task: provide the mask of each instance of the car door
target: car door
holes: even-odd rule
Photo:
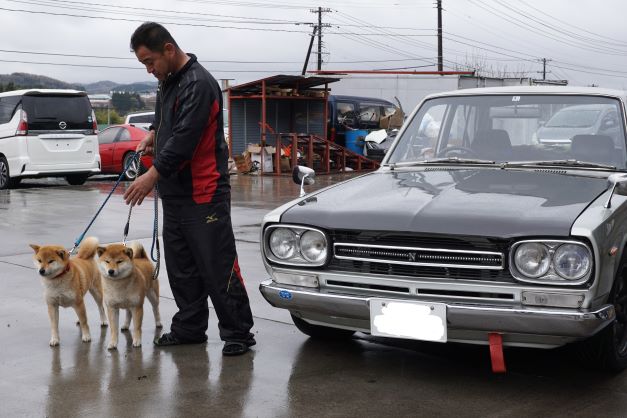
[[[101,159],[102,168],[102,172],[109,172],[113,171],[113,155],[115,146],[114,143],[117,137],[120,132],[121,128],[117,127],[111,127],[102,131],[98,134],[99,148]]]
[[[122,172],[123,168],[123,160],[126,153],[130,151],[134,151],[134,148],[131,142],[131,134],[127,128],[120,128],[120,131],[114,143],[113,158],[113,167],[115,172]]]

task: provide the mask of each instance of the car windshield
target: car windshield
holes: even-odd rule
[[[595,163],[589,166],[609,166],[624,170],[627,166],[626,144],[623,117],[619,100],[609,97],[577,95],[528,95],[466,95],[436,98],[425,101],[405,128],[402,136],[389,154],[387,163],[403,165],[426,162],[439,159],[445,164],[448,157],[460,157],[456,163],[477,160],[492,161],[496,164],[505,162],[548,165],[552,161],[560,161],[560,166],[568,166],[571,160],[574,167],[583,167],[583,163]],[[548,129],[549,121],[554,125],[569,124],[571,129],[560,131],[558,136]],[[592,118],[596,121],[601,113],[607,115],[598,123],[588,123]]]
[[[601,112],[599,109],[578,109],[576,105],[572,107],[566,108],[558,112],[546,123],[545,127],[567,128],[590,127],[596,122]]]

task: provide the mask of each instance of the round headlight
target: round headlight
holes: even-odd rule
[[[271,232],[269,243],[270,249],[275,256],[280,259],[287,259],[293,257],[296,252],[297,239],[296,235],[292,230],[284,228],[276,228]]]
[[[324,235],[317,231],[309,230],[302,235],[300,239],[300,248],[303,258],[311,262],[321,262],[325,260],[327,255],[327,244]]]
[[[568,280],[576,280],[581,278],[587,274],[591,267],[591,261],[589,251],[584,247],[580,245],[570,244],[563,244],[556,249],[553,259],[554,269],[559,275]]]
[[[524,243],[517,248],[514,259],[516,267],[520,273],[531,278],[537,278],[547,273],[550,265],[550,257],[548,247],[540,243]]]

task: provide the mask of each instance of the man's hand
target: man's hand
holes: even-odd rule
[[[136,178],[131,184],[124,194],[124,198],[127,205],[130,204],[132,207],[136,204],[141,205],[144,199],[153,189],[159,177],[159,174],[153,165],[146,173],[145,173]]]
[[[154,145],[155,131],[151,130],[140,142],[136,148],[136,152],[143,151],[143,156],[152,156],[154,153]]]

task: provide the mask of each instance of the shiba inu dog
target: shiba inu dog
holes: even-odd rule
[[[83,240],[75,257],[71,257],[64,247],[56,245],[39,246],[34,244],[29,245],[35,252],[33,259],[36,268],[41,277],[44,288],[44,296],[47,304],[51,327],[51,333],[50,346],[58,346],[60,341],[58,328],[59,316],[59,306],[66,307],[72,307],[76,312],[81,330],[83,342],[89,342],[91,339],[84,301],[84,297],[87,291],[91,293],[98,306],[100,313],[101,326],[107,326],[103,305],[103,295],[100,276],[94,256],[98,245],[98,240],[92,236]]]
[[[119,309],[127,309],[126,320],[122,326],[122,330],[128,330],[132,317],[133,321],[132,342],[133,347],[141,347],[141,328],[143,317],[143,306],[145,296],[151,302],[156,325],[159,329],[161,325],[159,310],[159,281],[153,278],[154,266],[148,258],[144,249],[140,243],[134,242],[128,247],[121,244],[111,244],[105,247],[97,247],[98,259],[98,265],[102,278],[104,298],[110,325],[111,338],[107,348],[110,350],[117,349],[118,337]]]

